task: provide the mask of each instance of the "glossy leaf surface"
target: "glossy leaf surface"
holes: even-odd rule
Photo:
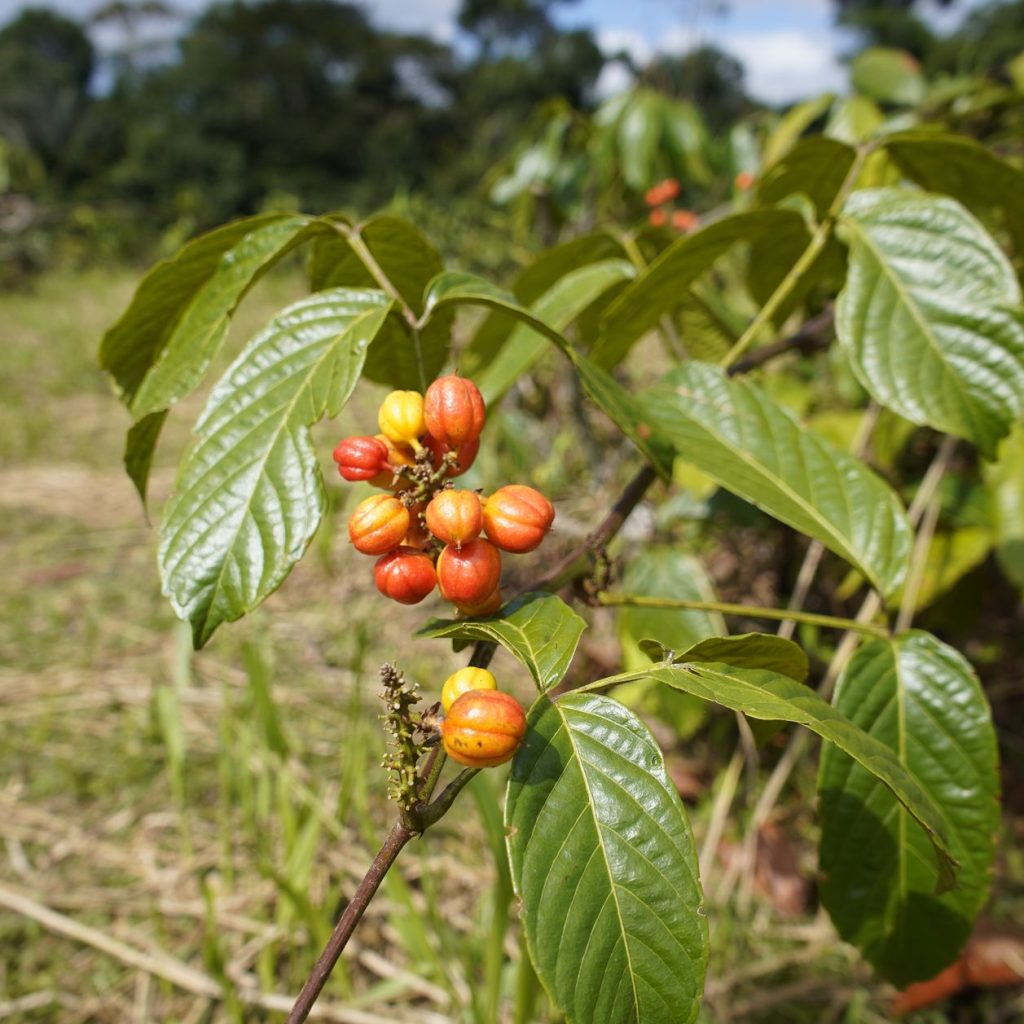
[[[554,701],[543,695],[529,712],[527,736],[514,761],[506,801],[507,842],[515,889],[522,902],[523,925],[531,958],[552,999],[572,1024],[687,1024],[697,1017],[707,960],[707,928],[692,835],[679,798],[667,775],[661,752],[646,727],[618,702],[594,695],[570,694]]]
[[[502,608],[498,615],[460,620],[433,620],[417,633],[420,637],[494,641],[504,647],[528,669],[539,689],[545,691],[561,681],[571,662],[587,623],[554,594],[530,593],[518,598]]]
[[[692,463],[722,486],[797,529],[817,539],[858,568],[882,591],[890,594],[904,578],[910,546],[910,532],[901,503],[886,483],[859,461],[803,428],[752,381],[728,379],[714,366],[692,362],[680,366],[636,399],[657,440],[672,444],[681,458]]]
[[[896,188],[856,192],[843,208],[843,224],[851,242],[847,282],[836,303],[836,330],[862,383],[878,401],[910,420],[971,440],[988,455],[1024,410],[1024,323],[1019,286],[1010,264],[983,227],[958,202]]]
[[[858,651],[845,669],[834,698],[836,709],[892,751],[904,768],[913,773],[941,810],[950,848],[960,863],[957,889],[935,896],[937,873],[926,834],[873,774],[835,747],[824,748],[820,769],[822,899],[842,937],[858,946],[883,975],[899,986],[931,977],[953,960],[968,937],[974,918],[987,898],[999,824],[996,739],[987,702],[972,669],[959,653],[926,633],[916,631],[891,639],[873,640]]]
[[[197,441],[182,466],[161,527],[160,561],[164,590],[178,615],[192,623],[195,646],[203,646],[220,623],[233,621],[258,605],[281,584],[312,538],[324,510],[324,493],[317,459],[310,440],[309,427],[326,413],[337,416],[358,380],[366,353],[389,313],[392,301],[378,291],[340,289],[318,293],[287,308],[250,342],[213,391],[197,426]]]
[[[684,657],[671,664],[652,668],[650,675],[665,684],[744,713],[755,719],[784,721],[803,725],[846,753],[889,790],[927,833],[935,852],[933,861],[937,891],[947,891],[955,882],[956,854],[947,835],[948,828],[942,809],[922,783],[908,771],[889,747],[857,726],[808,687],[778,672],[732,666],[721,663],[687,662]]]

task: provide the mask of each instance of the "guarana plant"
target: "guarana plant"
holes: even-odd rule
[[[819,737],[820,896],[839,934],[896,986],[931,977],[956,957],[987,897],[1000,820],[996,740],[986,696],[964,654],[913,624],[917,610],[949,580],[941,552],[943,485],[954,459],[979,460],[999,509],[988,536],[1010,579],[1022,584],[1020,507],[998,498],[1024,459],[1024,318],[1021,299],[1023,173],[968,137],[912,128],[855,145],[818,135],[795,141],[760,168],[740,210],[719,210],[682,234],[604,227],[542,251],[510,289],[450,268],[412,224],[384,214],[359,223],[340,215],[268,214],[231,223],[198,238],[149,273],[102,345],[101,359],[132,416],[124,463],[142,497],[166,415],[206,380],[245,292],[276,263],[300,249],[308,258],[311,293],[280,313],[244,346],[210,392],[161,519],[159,561],[164,592],[201,647],[283,584],[325,515],[325,486],[309,428],[339,414],[363,378],[393,389],[365,435],[340,439],[333,455],[343,478],[376,485],[350,519],[351,541],[377,559],[374,580],[383,597],[414,605],[436,586],[458,609],[422,624],[415,609],[396,609],[422,637],[468,647],[468,675],[456,671],[423,711],[393,665],[383,670],[396,820],[288,1018],[304,1020],[376,888],[408,842],[444,816],[480,766],[506,763],[507,854],[529,956],[553,1004],[574,1024],[693,1022],[699,1011],[708,957],[708,922],[691,826],[654,737],[636,712],[633,684],[739,712],[763,739],[795,724]],[[489,413],[528,374],[565,372],[632,447],[636,474],[580,544],[548,532],[558,499],[513,480],[490,497],[457,486]],[[716,601],[698,558],[673,546],[608,551],[635,506],[671,480],[698,481],[701,495],[728,492],[807,540],[801,572],[782,607]],[[808,371],[840,377],[861,418],[847,445],[809,427],[786,403],[787,389]],[[607,678],[569,676],[591,605],[615,610],[627,663]],[[882,431],[917,438],[932,460],[906,488],[868,463]],[[526,713],[485,670],[499,644],[523,664],[537,691]],[[847,618],[808,609],[824,567],[846,564],[843,592],[860,610]],[[544,545],[543,570],[525,586],[498,592],[503,555]],[[453,350],[453,322],[465,307],[483,308],[468,345]],[[723,616],[783,622],[780,632],[727,634]],[[773,785],[805,751],[808,732],[794,729]],[[805,649],[789,638],[795,625],[816,658],[813,679]],[[670,528],[680,514],[670,498],[657,513]],[[444,786],[446,754],[464,766]]]

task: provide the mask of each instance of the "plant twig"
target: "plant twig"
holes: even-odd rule
[[[713,611],[725,614],[779,621],[791,620],[811,625],[851,631],[874,636],[888,636],[889,632],[885,627],[864,621],[808,612],[795,609],[777,609],[722,602],[612,594],[602,593],[596,598],[602,606],[620,606]]]
[[[306,1021],[335,965],[366,908],[392,865],[405,845],[413,838],[414,833],[400,823],[396,823],[392,829],[345,909],[328,942],[302,988],[286,1020],[286,1024],[301,1024]]]
[[[815,262],[831,237],[837,217],[850,192],[854,187],[866,160],[874,148],[869,145],[859,149],[825,216],[815,230],[806,248],[744,332],[722,360],[721,365],[726,369],[742,356],[794,291],[803,275]]]
[[[825,310],[808,320],[793,334],[767,345],[759,347],[745,357],[738,360],[729,366],[727,372],[730,377],[750,372],[789,352],[798,351],[805,355],[828,347],[831,340],[831,331],[834,321],[834,311],[830,304]]]

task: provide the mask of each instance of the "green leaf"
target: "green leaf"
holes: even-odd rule
[[[631,263],[620,259],[611,259],[581,267],[560,278],[532,307],[532,313],[559,331],[563,331],[584,311],[612,287],[633,278],[635,271]],[[478,370],[475,380],[488,405],[497,402],[519,377],[527,372],[548,349],[549,339],[524,324],[518,324],[506,343],[487,365]]]
[[[248,288],[285,253],[325,227],[311,218],[285,214],[267,214],[230,223],[189,242],[174,258],[159,263],[143,279],[124,314],[102,339],[99,363],[114,378],[121,397],[137,421],[127,437],[124,461],[129,475],[145,503],[150,466],[168,406],[188,394],[203,377],[224,338],[231,315]]]
[[[885,47],[870,47],[856,56],[851,64],[851,81],[855,90],[863,95],[880,102],[907,105],[917,104],[924,98],[925,86],[918,61],[904,50]]]
[[[249,232],[224,253],[215,270],[196,292],[160,348],[132,398],[129,407],[136,418],[164,410],[190,393],[202,379],[222,344],[233,312],[249,288],[271,267],[312,233],[328,230],[326,226],[308,217],[292,216],[269,223]]]
[[[676,650],[686,649],[703,638],[726,632],[725,621],[716,613],[696,610],[664,609],[624,606],[617,611],[618,633],[622,649],[622,667],[626,672],[639,671],[665,656],[661,644],[652,652],[648,650],[649,638],[656,637]],[[646,547],[628,562],[620,589],[624,595],[704,600],[714,600],[715,596],[711,582],[700,560],[680,549],[665,544]],[[659,686],[648,679],[639,679],[617,686],[611,694],[635,712],[654,716],[671,725],[680,737],[689,737],[703,723],[707,710],[706,703],[688,695]]]
[[[514,298],[528,308],[563,277],[573,271],[590,264],[624,257],[622,245],[607,232],[599,231],[564,242],[544,251],[521,272],[513,288]],[[515,318],[499,311],[491,311],[475,332],[472,342],[459,356],[460,371],[473,378],[495,358],[518,323]]]
[[[651,185],[657,175],[658,159],[662,141],[664,113],[664,98],[653,91],[641,90],[636,92],[619,123],[618,130],[618,148],[620,156],[622,176],[626,184],[635,191],[641,191]]]
[[[853,165],[856,150],[842,142],[822,136],[815,136],[801,141],[780,160],[768,169],[757,184],[757,201],[766,204],[775,204],[795,193],[803,193],[812,202],[819,219],[826,213]]]
[[[990,506],[990,512],[997,539],[997,558],[1007,577],[1020,589],[1024,589],[1024,421],[1018,421],[1009,435],[1000,444],[995,462],[983,465],[983,476]]]
[[[835,708],[896,756],[900,764],[918,780],[941,811],[950,850],[960,863],[957,889],[935,896],[937,874],[925,833],[869,771],[835,748],[823,750],[818,781],[822,822],[821,851],[822,899],[842,937],[856,945],[884,976],[900,987],[932,977],[953,961],[969,934],[974,918],[987,899],[1000,822],[996,739],[987,702],[972,669],[959,653],[926,633],[915,631],[895,638],[874,640],[860,649],[846,667],[836,692]]]
[[[924,130],[897,133],[884,139],[885,149],[906,176],[930,192],[948,194],[976,213],[999,209],[1003,215],[1019,256],[1024,257],[1024,204],[1018,199],[1024,192],[1024,171],[1007,163],[969,137]]]
[[[969,439],[990,456],[1015,419],[1024,412],[1024,318],[1018,308],[1022,296],[1011,266],[983,228],[958,202],[897,188],[857,192],[845,206],[843,223],[851,241],[848,280],[838,299],[836,313],[837,336],[849,353],[857,377],[876,399],[909,420]]]
[[[806,653],[792,641],[772,634],[751,633],[732,636],[718,636],[706,638],[679,654],[675,654],[670,660],[674,663],[722,663],[738,668],[761,669],[779,673],[799,683],[805,682],[809,672],[809,665]]]
[[[358,380],[367,351],[391,309],[391,300],[378,291],[340,289],[318,293],[287,308],[250,342],[213,391],[197,426],[198,440],[180,470],[176,490],[168,504],[161,530],[160,560],[164,589],[178,615],[192,623],[195,646],[202,647],[220,623],[234,621],[255,607],[281,584],[310,541],[324,511],[323,485],[308,428],[323,415],[337,416]]]
[[[802,218],[795,211],[780,209],[747,211],[726,217],[674,242],[621,293],[609,309],[602,325],[600,336],[591,353],[594,362],[604,368],[613,367],[624,358],[636,340],[656,326],[661,316],[674,310],[685,300],[690,285],[733,245],[793,229],[795,224],[805,230]]]
[[[805,131],[828,111],[835,99],[834,93],[828,93],[796,104],[784,114],[765,141],[762,160],[764,168],[774,170],[774,165],[795,147],[802,144],[798,141]]]
[[[676,650],[686,650],[701,639],[727,632],[721,615],[705,611],[623,606],[618,613],[619,637],[623,644],[623,669],[632,672],[651,663],[651,658],[640,655],[639,642],[652,636]],[[665,545],[653,545],[646,548],[629,561],[621,584],[621,593],[626,596],[658,597],[702,601],[715,600],[712,585],[702,564],[697,558],[677,548]]]
[[[414,225],[398,217],[382,214],[371,218],[350,231],[363,244],[404,303],[418,318],[424,311],[424,292],[430,280],[443,271],[443,261],[438,251]],[[377,343],[370,349],[363,372],[369,379],[397,388],[422,391],[441,371],[449,352],[453,317],[441,314],[420,330],[414,330],[403,318],[396,316],[389,318]],[[336,231],[316,243],[310,269],[311,285],[315,291],[338,287],[377,288],[381,286],[365,264],[363,256],[350,242],[347,234]]]
[[[936,891],[948,891],[955,882],[956,855],[950,844],[944,814],[920,782],[907,771],[890,748],[863,730],[826,702],[811,689],[780,673],[713,663],[682,662],[653,668],[650,675],[661,682],[761,720],[779,720],[803,725],[846,753],[894,794],[896,798],[925,830],[934,848],[937,865]]]
[[[886,595],[897,589],[905,574],[912,536],[897,495],[864,464],[801,427],[789,413],[775,403],[756,385],[746,380],[728,380],[718,368],[692,361],[679,367],[636,398],[658,440],[673,444],[680,458],[692,463],[721,485],[780,520],[817,539],[858,568]]]
[[[634,398],[609,374],[572,348],[561,333],[516,301],[513,296],[489,282],[472,274],[451,271],[440,275],[431,282],[427,292],[426,307],[429,314],[462,304],[479,305],[507,313],[553,342],[573,364],[588,395],[658,469],[666,477],[671,474],[671,457],[665,444],[652,444],[649,439],[651,431],[644,421],[644,413]]]
[[[136,290],[129,307],[103,338],[99,356],[100,364],[114,379],[125,404],[131,407],[140,386],[175,332],[178,323],[197,295],[217,271],[225,256],[250,235],[293,219],[285,214],[269,214],[232,222],[191,241],[172,258],[158,263],[144,278]]]
[[[861,95],[850,95],[837,100],[831,110],[825,129],[826,136],[851,145],[857,145],[871,139],[884,123],[885,118],[878,106],[873,100]]]
[[[416,634],[425,638],[451,638],[474,641],[492,641],[504,647],[526,667],[541,691],[546,691],[561,681],[569,667],[587,623],[567,605],[553,594],[535,592],[524,595],[504,606],[496,616],[459,620],[432,620]]]
[[[570,693],[555,702],[543,695],[529,712],[527,736],[513,763],[506,800],[507,846],[530,956],[553,1001],[571,1024],[638,1024],[642,1022],[692,1023],[698,1014],[707,962],[707,927],[692,835],[684,810],[666,772],[662,754],[645,726],[617,702],[605,697]]]

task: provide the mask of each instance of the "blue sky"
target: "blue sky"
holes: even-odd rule
[[[660,0],[579,0],[560,9],[559,20],[564,24],[592,27],[603,49],[610,53],[625,49],[642,62],[658,51],[681,53],[698,43],[711,43],[738,57],[745,65],[748,90],[759,99],[777,104],[843,86],[846,77],[837,57],[845,42],[832,26],[833,4],[828,0]],[[454,18],[461,0],[364,0],[363,5],[380,25],[431,33],[444,40],[455,34]],[[980,0],[958,0],[953,14],[944,13],[932,2],[922,6],[924,16],[938,25],[948,25]],[[99,0],[33,0],[81,17],[99,6]],[[608,94],[628,82],[622,67],[608,67],[600,86]],[[0,24],[26,4],[26,0],[0,0]],[[185,12],[203,8],[207,0],[173,0]]]

